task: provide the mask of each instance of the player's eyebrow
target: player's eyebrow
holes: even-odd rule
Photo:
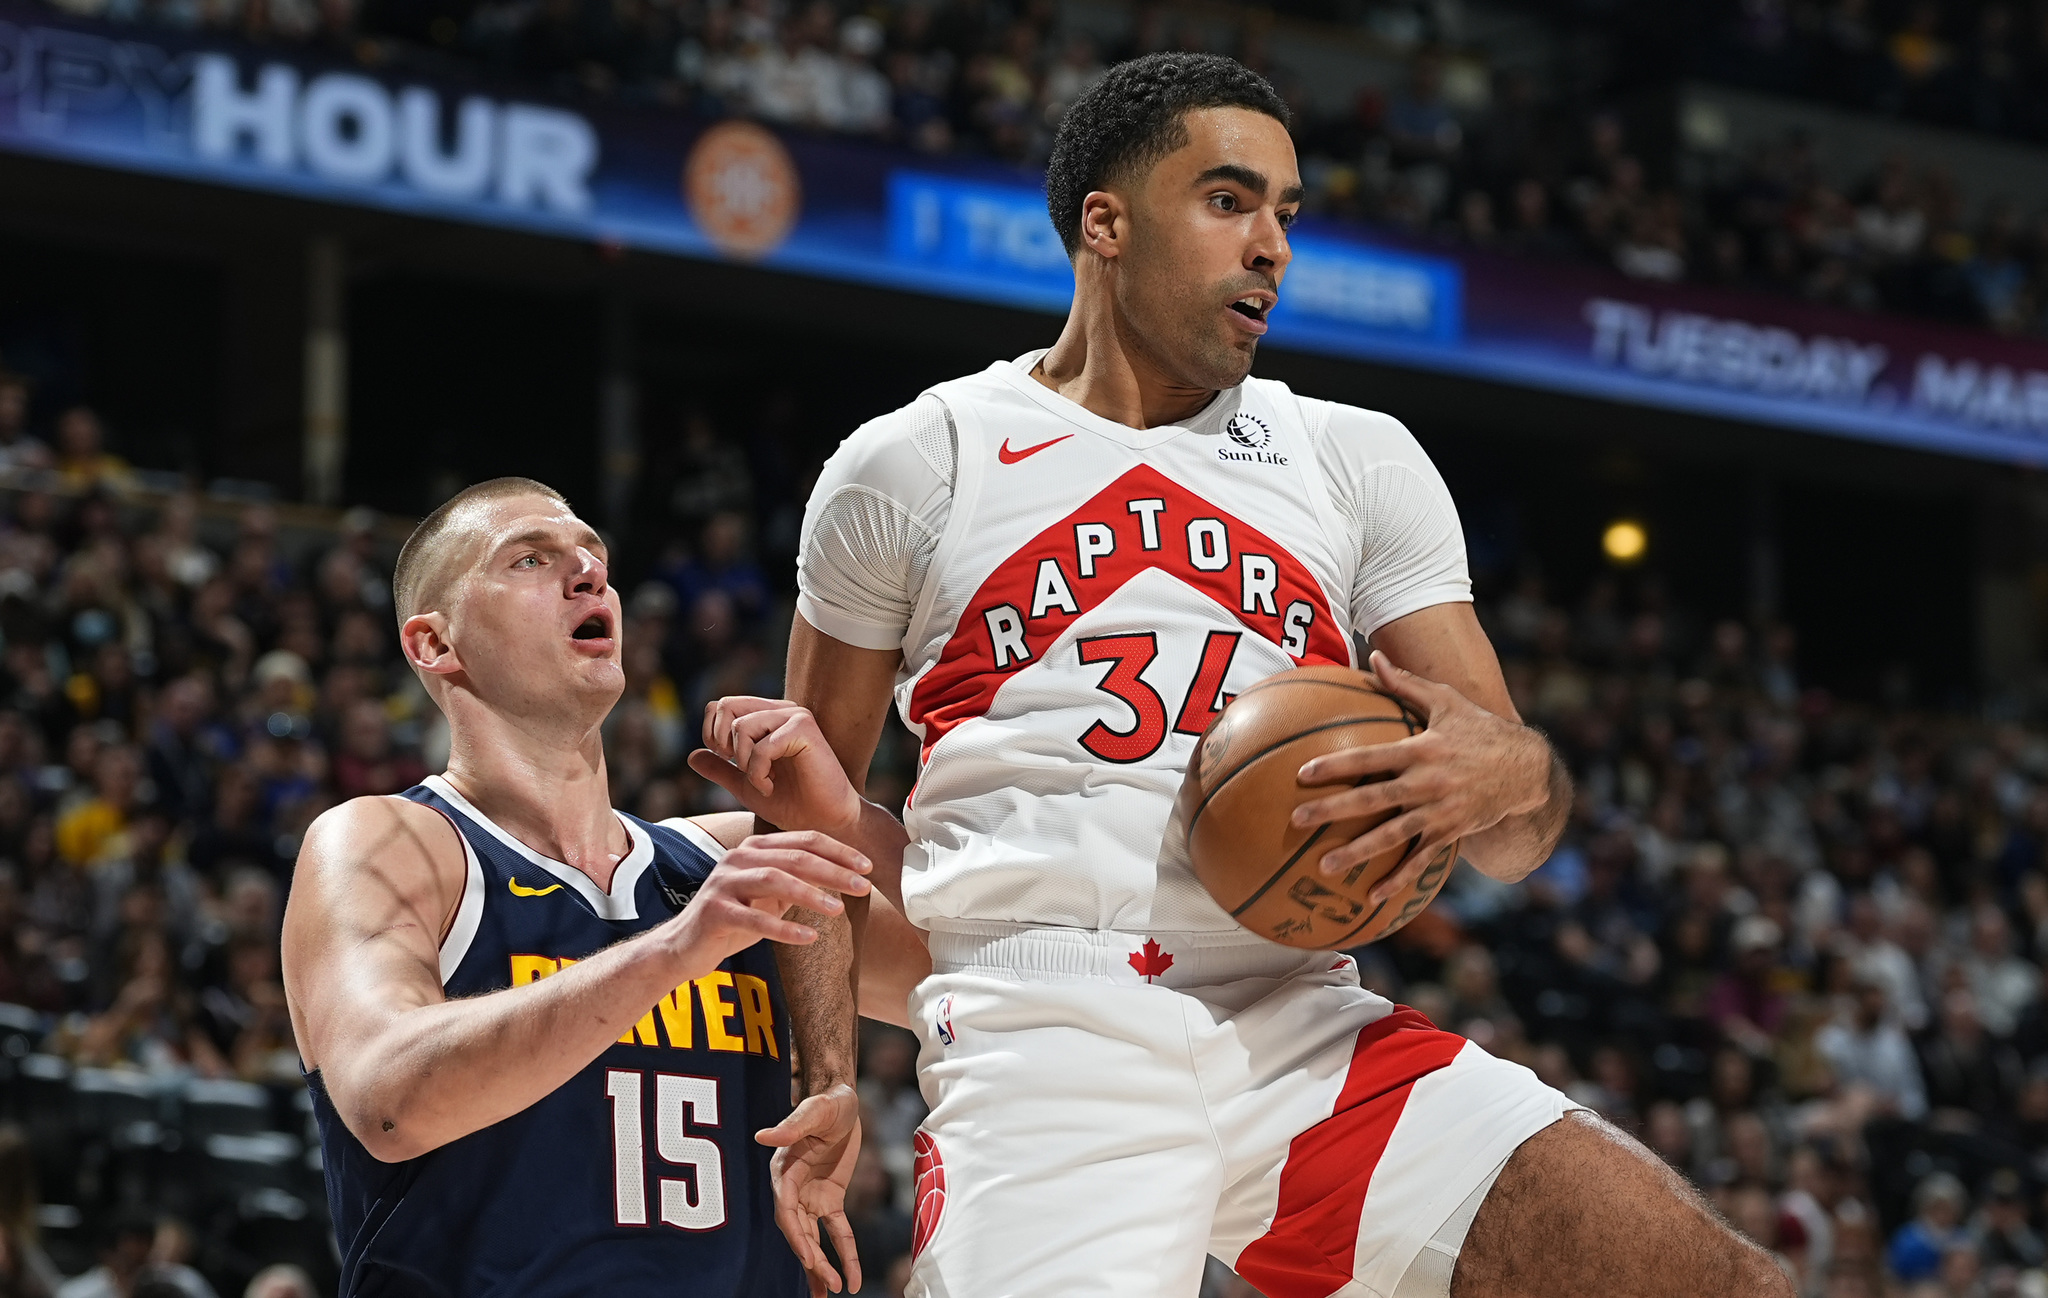
[[[1196,178],[1194,183],[1198,186],[1214,180],[1228,180],[1264,198],[1270,187],[1270,181],[1263,173],[1241,164],[1226,163],[1207,169]],[[1283,206],[1301,202],[1305,193],[1303,186],[1297,183],[1281,191],[1278,201]]]
[[[499,551],[522,545],[550,546],[559,543],[562,534],[557,531],[543,528],[533,528],[507,538],[496,547]],[[586,526],[573,534],[572,544],[590,550],[601,559],[607,559],[606,548],[596,532]]]

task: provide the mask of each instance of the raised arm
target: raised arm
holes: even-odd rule
[[[620,1036],[663,995],[761,938],[802,945],[816,939],[813,929],[781,917],[790,905],[836,915],[844,908],[835,894],[864,895],[866,863],[859,855],[814,833],[751,839],[727,855],[681,916],[541,981],[452,1002],[443,995],[439,947],[462,893],[465,857],[453,826],[434,809],[397,798],[359,798],[326,813],[310,828],[298,861],[283,931],[283,973],[293,1023],[306,1068],[319,1070],[339,1116],[373,1156],[387,1162],[412,1158],[523,1110],[558,1088]]]
[[[883,808],[862,802],[860,820],[830,833],[874,863],[866,919],[858,940],[858,1016],[908,1028],[908,996],[932,970],[924,933],[903,916],[900,886],[901,854],[908,838],[899,821]],[[691,818],[729,847],[752,833],[758,821],[750,812],[724,812]],[[760,797],[736,768],[698,758],[708,776],[725,785],[745,802]],[[756,744],[753,765],[771,767],[774,759]],[[754,700],[770,710],[788,701]],[[729,707],[743,700],[729,699],[720,701]]]
[[[690,756],[692,768],[723,786],[769,823],[815,828],[858,846],[875,862],[877,886],[891,904],[875,927],[892,943],[876,971],[905,992],[923,952],[914,929],[901,919],[900,865],[907,836],[892,814],[861,796],[901,659],[897,651],[857,648],[824,634],[799,614],[794,622],[786,679],[789,699],[727,698],[707,707],[703,748]],[[800,1102],[790,1118],[757,1138],[776,1147],[775,1180],[778,1223],[807,1270],[813,1295],[840,1289],[841,1278],[816,1241],[822,1222],[844,1266],[847,1290],[862,1286],[852,1233],[844,1215],[844,1193],[857,1157],[860,1139],[858,1098],[854,1093],[857,1013],[863,981],[862,947],[871,912],[861,898],[842,916],[795,916],[817,926],[820,940],[806,947],[777,947],[778,968],[788,997]]]
[[[1400,813],[1321,859],[1324,871],[1334,874],[1408,841],[1415,843],[1398,870],[1372,892],[1376,902],[1408,887],[1443,846],[1462,839],[1461,855],[1483,873],[1506,882],[1519,880],[1545,861],[1563,832],[1573,798],[1569,773],[1545,735],[1522,722],[1509,694],[1496,656],[1469,603],[1455,602],[1430,606],[1390,622],[1374,633],[1371,666],[1386,688],[1415,707],[1429,722],[1426,732],[1392,743],[1334,753],[1306,764],[1299,775],[1303,783],[1357,785],[1305,804],[1296,813],[1297,824],[1313,825],[1401,808]]]
[[[843,810],[830,821],[799,823],[874,849],[877,884],[899,909],[901,854],[908,837],[891,814],[863,798],[867,774],[886,717],[900,659],[898,652],[858,648],[824,635],[798,614],[793,625],[785,686],[787,701],[808,712],[851,788],[839,803]],[[864,899],[849,907],[844,917],[818,917],[820,941],[805,948],[777,948],[778,961],[791,1002],[791,1022],[801,1066],[800,1093],[813,1096],[854,1076],[859,958],[868,910]],[[749,744],[736,754],[743,768],[753,755]]]

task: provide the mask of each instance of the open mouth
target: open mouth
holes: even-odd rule
[[[1235,300],[1229,304],[1229,309],[1257,323],[1264,323],[1271,306],[1263,298],[1248,296]]]
[[[611,635],[608,619],[602,614],[593,614],[575,628],[572,638],[581,641],[607,639]]]

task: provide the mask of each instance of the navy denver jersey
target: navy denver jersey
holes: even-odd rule
[[[342,1263],[343,1298],[406,1296],[658,1294],[680,1298],[792,1298],[806,1291],[801,1270],[774,1223],[767,1150],[752,1138],[791,1110],[786,1018],[771,950],[760,943],[668,995],[592,1063],[530,1108],[409,1161],[377,1162],[340,1121],[317,1071],[309,1076]],[[444,780],[433,776],[404,796],[448,814],[465,844],[468,882],[441,950],[440,973],[448,998],[472,996],[532,982],[671,917],[724,850],[707,833],[684,820],[655,825],[621,814],[633,844],[605,894],[582,872],[536,854],[481,814]]]

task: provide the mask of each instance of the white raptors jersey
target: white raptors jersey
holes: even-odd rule
[[[1243,932],[1194,880],[1167,822],[1194,741],[1226,701],[1254,681],[1298,664],[1354,662],[1353,637],[1425,605],[1469,598],[1461,537],[1444,487],[1404,429],[1385,417],[1295,396],[1281,383],[1249,379],[1182,424],[1139,431],[1098,416],[1029,377],[1035,354],[935,388],[914,406],[856,432],[826,468],[806,522],[799,609],[818,629],[860,645],[902,648],[897,707],[923,747],[921,769],[906,812],[905,901],[912,921],[933,929],[1013,922],[1141,932]],[[951,427],[950,449],[931,431],[937,414]],[[905,477],[923,458],[924,482]]]

